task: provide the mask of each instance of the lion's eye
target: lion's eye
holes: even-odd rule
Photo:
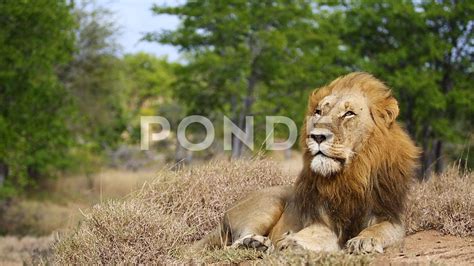
[[[321,110],[317,109],[316,108],[315,114],[317,115],[321,115]]]
[[[355,116],[355,113],[351,111],[347,111],[343,116],[344,117],[350,117]]]

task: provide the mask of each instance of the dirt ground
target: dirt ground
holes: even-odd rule
[[[373,264],[376,265],[430,265],[434,264],[447,265],[474,265],[474,237],[469,237],[465,238],[450,236],[444,236],[435,231],[425,231],[406,237],[404,241],[398,245],[390,248],[376,258]],[[24,261],[28,264],[36,264],[45,262],[44,257],[49,255],[49,244],[53,241],[53,237],[41,237],[37,238],[31,237],[20,238],[12,237],[0,237],[0,265],[22,265]]]
[[[444,265],[474,265],[474,237],[466,237],[464,238],[446,235],[442,235],[438,232],[434,231],[426,231],[405,237],[403,242],[386,250],[384,254],[376,258],[374,265],[430,265],[434,263]]]

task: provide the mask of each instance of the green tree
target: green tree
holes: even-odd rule
[[[175,81],[174,72],[176,65],[168,62],[166,58],[158,58],[150,54],[141,52],[136,54],[126,54],[123,59],[125,65],[127,80],[127,97],[128,123],[127,130],[130,134],[133,142],[139,141],[140,133],[139,129],[140,125],[140,115],[156,115],[162,112],[164,107],[169,105],[173,105],[172,97],[171,84]],[[166,114],[167,117],[173,114]]]
[[[127,131],[129,137],[128,142],[134,144],[139,144],[140,140],[140,116],[150,116],[159,115],[167,118],[171,125],[171,129],[176,129],[181,118],[183,117],[184,109],[173,97],[172,92],[172,85],[175,81],[175,70],[179,64],[168,62],[167,58],[158,58],[155,56],[141,52],[136,54],[126,54],[123,61],[126,65],[126,72],[129,90],[127,95],[129,115]],[[166,155],[168,149],[175,144],[171,137],[165,141],[158,143],[159,152]],[[175,154],[180,154],[178,145]]]
[[[321,84],[328,79],[331,73],[343,71],[336,62],[336,54],[343,58],[344,51],[339,50],[339,39],[337,35],[327,33],[328,23],[322,19],[318,25],[311,1],[189,1],[176,7],[153,6],[154,14],[169,14],[178,16],[183,20],[177,30],[147,34],[146,39],[176,46],[187,55],[188,63],[177,70],[177,81],[174,87],[174,93],[188,108],[189,113],[206,115],[222,119],[222,114],[229,116],[233,123],[243,130],[247,128],[245,117],[251,115],[275,115],[284,114],[299,119],[305,107],[307,90]],[[237,138],[233,138],[232,157],[239,157],[242,153],[243,143]],[[256,125],[262,125],[265,118],[257,117]],[[318,18],[327,18],[326,12],[320,12]],[[325,69],[327,79],[319,79]],[[327,67],[333,63],[335,67]]]
[[[61,80],[74,100],[74,104],[77,111],[77,118],[74,122],[69,124],[70,128],[75,134],[80,149],[89,149],[93,153],[99,154],[106,150],[113,148],[120,140],[120,135],[124,130],[126,125],[127,97],[128,88],[126,83],[125,70],[125,65],[118,55],[120,48],[115,39],[118,29],[112,19],[112,12],[92,2],[81,2],[72,12],[78,24],[75,34],[77,36],[72,61],[59,70]]]
[[[470,137],[465,132],[472,132],[472,124],[474,93],[472,87],[474,66],[472,62],[474,57],[474,3],[470,1],[373,1],[367,0],[344,3],[347,29],[344,36],[345,43],[354,51],[358,60],[354,61],[356,68],[372,73],[384,80],[392,87],[400,100],[401,110],[401,117],[410,133],[423,148],[422,162],[424,172],[433,165],[436,172],[443,170],[443,148],[449,143],[464,141]]]
[[[67,127],[71,112],[71,100],[56,76],[55,67],[68,61],[74,46],[74,33],[75,23],[70,11],[72,7],[68,1],[34,0],[36,1],[0,1],[0,148],[0,197],[9,197],[19,192],[27,186],[32,184],[43,175],[57,169],[62,169],[68,165],[67,154],[72,140]]]
[[[71,154],[77,162],[75,170],[83,171],[89,176],[109,159],[115,158],[114,154],[119,145],[128,144],[135,144],[139,139],[139,115],[157,115],[158,106],[169,100],[169,85],[172,81],[173,65],[162,59],[144,53],[132,54],[121,56],[121,49],[116,40],[118,30],[111,11],[93,2],[86,1],[81,3],[72,11],[79,25],[76,31],[76,48],[71,62],[60,70],[60,77],[71,95],[77,110],[77,115],[75,121],[69,125],[75,136],[77,145],[71,150]]]

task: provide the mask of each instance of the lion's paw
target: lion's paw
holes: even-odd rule
[[[269,253],[273,251],[274,247],[271,241],[268,237],[263,236],[254,234],[250,234],[252,235],[247,235],[235,241],[231,246],[233,248],[244,248],[255,249],[259,251]]]
[[[383,248],[382,243],[378,240],[374,238],[370,237],[357,236],[347,241],[346,246],[348,252],[352,254],[366,254],[378,252],[379,253],[383,253]]]
[[[291,250],[301,250],[305,249],[304,245],[298,241],[298,239],[294,237],[293,238],[293,234],[289,232],[288,232],[284,234],[284,239],[282,239],[277,245],[279,251],[290,249]]]

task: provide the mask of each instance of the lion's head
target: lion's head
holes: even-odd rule
[[[304,151],[304,168],[300,177],[301,188],[307,191],[308,182],[315,183],[319,194],[338,201],[350,194],[359,198],[365,197],[367,191],[371,191],[373,187],[384,182],[397,182],[401,184],[393,187],[405,190],[407,180],[412,178],[417,162],[419,151],[406,133],[395,120],[399,112],[398,104],[388,87],[370,74],[357,72],[340,77],[328,85],[316,90],[310,95],[305,123],[302,130],[301,140]]]
[[[349,91],[338,91],[321,99],[315,106],[311,108],[311,116],[308,116],[309,123],[307,123],[307,135],[306,142],[309,152],[314,156],[311,162],[311,169],[315,172],[325,176],[331,175],[340,172],[345,166],[349,164],[354,154],[358,152],[366,141],[375,125],[371,118],[368,99],[359,91],[353,90]]]
[[[367,142],[375,133],[387,131],[391,126],[398,114],[398,106],[390,91],[383,83],[366,73],[353,73],[335,80],[327,86],[313,92],[310,96],[305,128],[303,130],[304,134],[302,137],[303,145],[311,156],[310,168],[316,173],[323,176],[329,176],[339,173],[350,165],[354,156],[362,151]]]

